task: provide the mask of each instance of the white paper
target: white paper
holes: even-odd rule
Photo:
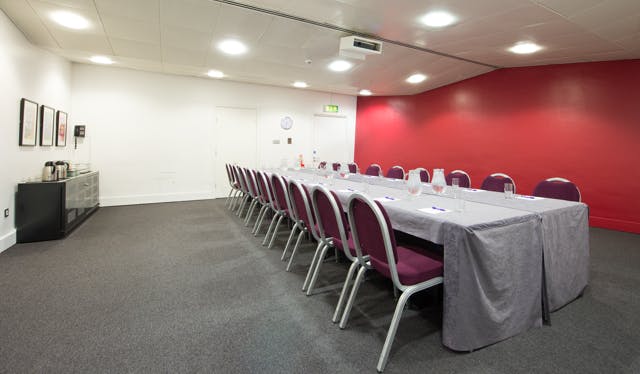
[[[451,212],[451,210],[443,208],[437,207],[437,209],[436,209],[433,207],[427,207],[429,208],[424,208],[418,209],[419,211],[430,214],[438,214]]]
[[[518,199],[532,201],[545,199],[541,197],[532,196],[522,195],[517,195],[519,196],[514,196]]]

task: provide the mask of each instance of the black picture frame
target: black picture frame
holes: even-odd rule
[[[66,137],[68,126],[68,117],[67,113],[59,110],[58,109],[56,117],[56,146],[61,147],[66,146]]]
[[[19,142],[19,146],[37,146],[38,113],[38,103],[24,98],[22,98],[20,105],[20,119]]]
[[[44,105],[40,106],[40,146],[54,146],[55,119],[55,109]]]

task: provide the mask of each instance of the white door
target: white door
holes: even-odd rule
[[[313,147],[317,152],[318,162],[325,161],[330,165],[333,162],[348,162],[352,161],[349,155],[347,124],[346,117],[331,116],[315,115],[313,123],[314,128],[313,132],[314,136]]]
[[[214,133],[216,147],[214,153],[214,165],[216,165],[214,173],[215,193],[215,197],[227,197],[230,189],[227,175],[225,167],[226,164],[237,164],[241,166],[255,168],[257,163],[257,110],[254,108],[242,108],[216,107],[216,130]]]

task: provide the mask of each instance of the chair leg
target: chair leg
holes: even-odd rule
[[[355,281],[352,287],[351,293],[339,324],[340,329],[345,329],[346,325],[358,291],[363,279],[367,269],[365,266],[361,266],[358,271]]]
[[[277,238],[278,229],[281,223],[285,216],[284,214],[281,214],[280,217],[277,222],[270,240],[268,247],[269,249],[272,248],[275,242],[276,236]]]
[[[316,265],[317,260],[322,250],[326,245],[323,241],[319,241],[311,263],[304,282],[303,286],[302,291],[306,291],[307,288],[311,278],[311,276]]]
[[[257,199],[254,199],[251,203],[246,217],[244,222],[245,226],[248,226],[258,201]]]
[[[395,311],[388,331],[382,351],[380,355],[379,360],[377,366],[377,371],[382,372],[386,365],[392,344],[396,334],[398,325],[405,307],[406,303],[410,296],[416,291],[408,289],[401,295],[397,303]]]
[[[301,240],[306,232],[303,229],[299,234],[294,247],[291,255],[288,262],[286,269],[287,273],[290,269],[291,265],[299,247]]]
[[[320,270],[328,249],[329,249],[329,246],[325,246],[316,262],[316,266],[311,279],[305,295],[310,296],[312,292],[318,277]]]
[[[285,247],[281,256],[281,261],[284,261],[286,254],[290,246],[294,236],[296,232],[299,227],[299,224],[296,222],[292,228]]]
[[[276,212],[273,217],[269,226],[266,234],[264,239],[263,240],[262,244],[263,246],[266,245],[269,239],[269,237],[277,219],[278,219],[280,214],[277,212]]]
[[[258,214],[258,216],[252,230],[252,233],[255,237],[257,234],[258,228],[268,207],[267,205],[262,205],[262,206]]]
[[[354,274],[359,265],[358,261],[353,261],[350,267],[345,280],[336,308],[334,314],[332,318],[332,322],[334,323],[338,322],[339,317],[341,314],[343,304],[352,281],[354,276]]]

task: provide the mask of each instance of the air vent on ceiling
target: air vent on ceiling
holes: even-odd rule
[[[340,39],[340,55],[346,57],[361,59],[365,59],[366,55],[377,54],[382,54],[382,43],[378,41],[355,36],[348,36]]]

